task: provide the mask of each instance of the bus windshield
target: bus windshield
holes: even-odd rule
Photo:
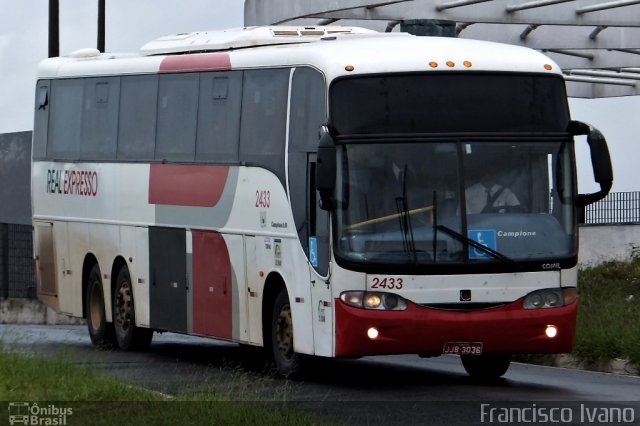
[[[569,140],[528,141],[514,140],[492,142],[471,140],[412,142],[398,140],[385,143],[345,143],[339,150],[339,182],[337,186],[335,251],[338,258],[363,265],[404,265],[447,266],[500,264],[521,265],[534,261],[538,263],[573,257],[576,251],[571,152]]]

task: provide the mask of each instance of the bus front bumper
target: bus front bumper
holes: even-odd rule
[[[407,301],[407,309],[403,311],[383,311],[362,309],[349,306],[335,298],[335,356],[340,357],[355,357],[375,355],[404,354],[441,355],[444,347],[459,343],[481,344],[482,354],[497,353],[517,353],[526,354],[571,352],[574,340],[578,300],[566,306],[542,309],[523,309],[522,299],[497,308],[471,311],[444,310],[425,307]],[[552,325],[558,333],[553,337],[549,337],[546,331]]]

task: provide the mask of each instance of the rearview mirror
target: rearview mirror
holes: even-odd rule
[[[577,203],[578,207],[584,207],[602,199],[608,194],[612,186],[613,180],[613,173],[611,159],[606,140],[602,133],[598,130],[584,123],[576,121],[571,121],[568,127],[568,131],[573,135],[587,135],[587,142],[590,148],[590,156],[594,175],[594,179],[600,186],[600,191],[589,194],[579,194],[577,198]]]

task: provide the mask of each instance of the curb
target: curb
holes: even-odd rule
[[[52,309],[35,299],[25,299],[12,298],[0,301],[0,324],[28,324],[51,325],[77,325],[86,324],[85,319],[71,317],[66,315],[57,313]]]
[[[612,360],[602,361],[594,363],[585,363],[580,361],[570,354],[559,354],[552,357],[554,358],[552,366],[602,372],[614,374],[640,376],[640,369],[628,360],[616,358]]]

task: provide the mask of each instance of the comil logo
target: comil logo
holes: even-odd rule
[[[9,425],[43,425],[56,426],[67,425],[68,417],[73,414],[73,409],[68,407],[58,407],[52,404],[41,406],[37,403],[19,402],[11,402],[8,404],[9,418]]]

